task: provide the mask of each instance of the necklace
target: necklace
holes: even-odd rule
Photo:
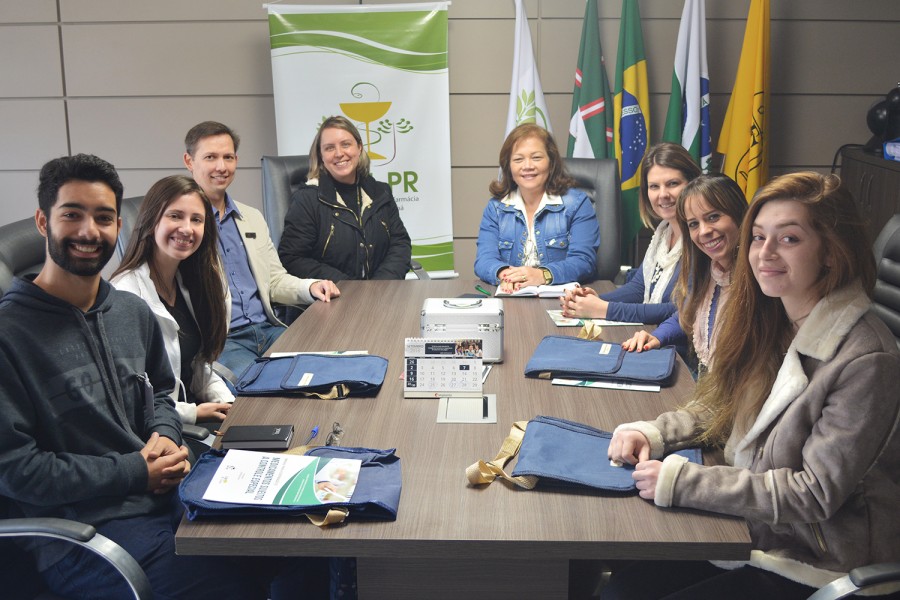
[[[174,279],[170,285],[166,285],[155,266],[151,265],[150,274],[151,279],[153,282],[157,292],[164,302],[170,306],[174,306],[176,299],[175,284]]]
[[[791,320],[791,322],[795,329],[799,329],[799,328],[811,312],[811,311],[800,317],[795,320]]]

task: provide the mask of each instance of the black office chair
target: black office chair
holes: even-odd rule
[[[0,226],[0,295],[8,291],[14,277],[39,272],[44,263],[45,255],[45,239],[37,229],[33,218],[29,218]]]
[[[564,158],[564,163],[571,176],[577,181],[579,188],[584,190],[592,198],[600,229],[600,246],[597,252],[597,278],[603,280],[614,280],[619,273],[621,266],[621,207],[619,177],[617,162],[612,159]]]
[[[309,165],[309,157],[305,155],[293,156],[263,156],[261,160],[263,201],[263,213],[270,231],[270,236],[275,247],[278,247],[285,220],[290,204],[290,199],[300,186],[306,182]]]
[[[123,258],[135,226],[141,202],[143,201],[143,196],[123,198],[119,213],[122,223],[116,246],[116,254],[119,261]]]
[[[897,340],[898,347],[900,347],[900,213],[890,219],[880,233],[874,245],[877,268],[877,277],[873,297],[873,311],[882,319],[892,332]]]
[[[97,532],[92,526],[69,520],[52,518],[23,518],[19,519],[0,519],[0,538],[29,537],[45,537],[63,540],[86,548],[105,560],[122,575],[137,600],[150,600],[153,596],[149,581],[138,562],[120,546]],[[60,600],[57,596],[47,591],[29,555],[16,546],[8,544],[7,540],[0,540],[4,543],[0,547],[0,594],[7,598],[46,600]]]
[[[306,180],[309,167],[309,157],[305,155],[295,155],[293,156],[263,156],[261,160],[262,174],[263,211],[273,244],[278,247],[283,229],[285,217],[288,211],[292,195]],[[410,267],[418,279],[424,280],[430,279],[429,273],[416,261],[412,259]]]
[[[809,597],[808,600],[840,600],[848,597],[861,590],[883,583],[900,581],[900,563],[882,563],[857,568],[850,571],[847,575],[832,582],[821,588]],[[872,596],[876,598],[881,596]]]

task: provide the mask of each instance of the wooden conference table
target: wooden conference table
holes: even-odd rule
[[[513,422],[547,414],[610,430],[622,422],[651,418],[674,406],[690,392],[694,381],[680,360],[674,385],[657,393],[562,387],[524,377],[524,366],[540,339],[547,334],[577,335],[578,328],[557,328],[544,311],[557,307],[558,301],[529,298],[505,299],[504,363],[495,366],[484,384],[484,392],[497,394],[497,424],[436,424],[438,400],[403,398],[403,338],[419,336],[421,306],[427,297],[453,297],[474,291],[474,281],[342,281],[342,296],[330,304],[315,302],[275,344],[272,351],[366,350],[389,359],[388,373],[377,397],[329,401],[289,398],[237,398],[226,424],[294,423],[300,444],[314,425],[320,426],[319,444],[335,420],[346,429],[341,445],[396,449],[402,464],[403,490],[396,522],[351,522],[323,530],[302,519],[277,518],[182,522],[176,536],[178,554],[357,556],[360,599],[445,598],[567,598],[570,559],[748,559],[750,540],[743,520],[680,509],[660,509],[634,495],[591,493],[542,487],[527,492],[498,481],[482,489],[468,486],[464,469],[478,459],[493,459]],[[607,327],[602,333],[606,341],[621,341],[636,330],[632,327]]]

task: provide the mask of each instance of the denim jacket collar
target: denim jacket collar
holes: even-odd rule
[[[545,192],[534,216],[541,214],[544,210],[556,212],[564,210],[564,204],[561,196],[548,194]],[[505,212],[518,212],[523,215],[525,214],[524,205],[518,190],[514,190],[507,196],[501,200],[501,209]]]

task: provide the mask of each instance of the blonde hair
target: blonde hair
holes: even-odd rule
[[[355,125],[344,116],[331,116],[324,120],[320,126],[312,142],[309,153],[309,160],[308,179],[320,179],[323,168],[323,158],[321,152],[321,140],[323,132],[327,129],[339,129],[350,133],[360,148],[360,153],[357,168],[357,179],[361,180],[369,175],[370,159],[361,139],[361,135]]]

